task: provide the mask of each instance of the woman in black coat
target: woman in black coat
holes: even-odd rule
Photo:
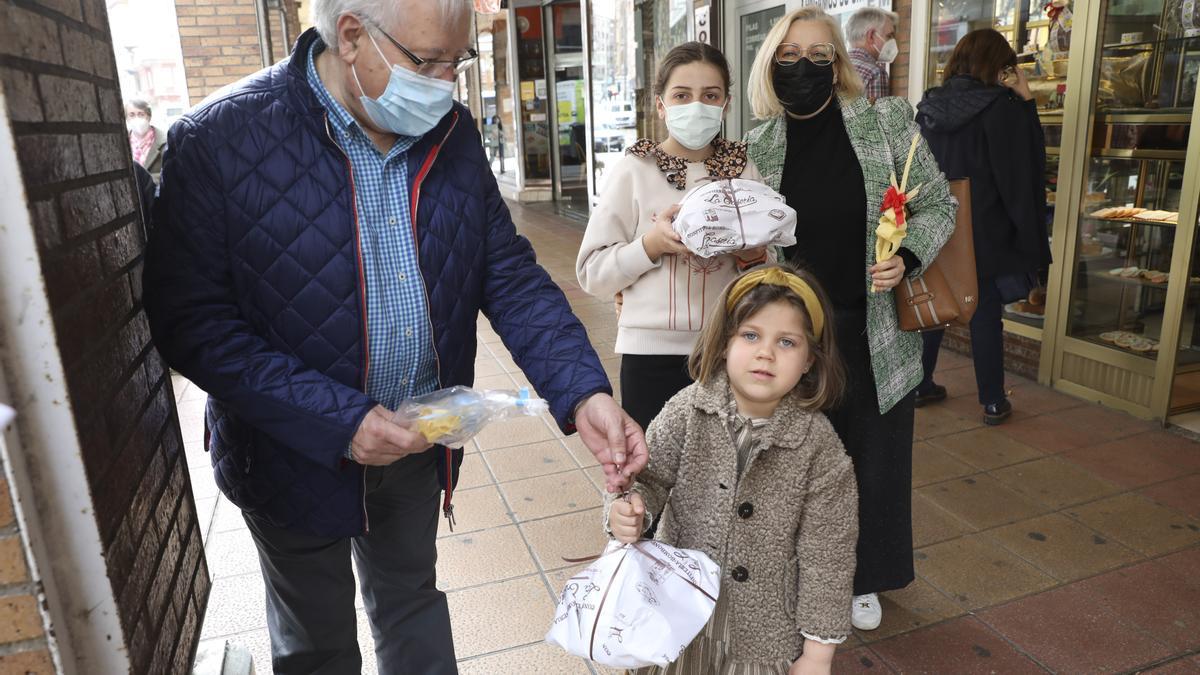
[[[917,108],[916,120],[946,177],[971,179],[972,220],[979,285],[978,307],[969,327],[979,398],[986,424],[999,424],[1010,416],[1012,408],[1004,393],[1002,304],[1024,298],[1036,283],[1037,273],[1050,265],[1044,186],[1046,160],[1044,136],[1024,71],[1017,67],[1016,55],[1002,34],[989,28],[970,32],[956,46],[945,68],[942,86],[929,90]],[[943,332],[926,333],[923,358],[924,379],[917,391],[917,406],[946,398],[946,390],[932,380]]]

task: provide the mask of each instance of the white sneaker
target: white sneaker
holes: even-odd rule
[[[882,617],[882,608],[877,593],[854,596],[852,603],[852,625],[859,630],[873,630],[879,627]]]

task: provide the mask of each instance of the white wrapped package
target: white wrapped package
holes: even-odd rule
[[[673,227],[689,250],[700,257],[709,258],[742,250],[772,245],[787,246],[795,245],[796,211],[788,206],[782,196],[762,183],[743,179],[722,179],[703,184],[692,189],[681,201],[680,210],[673,222]]]
[[[601,556],[587,568],[567,581],[560,598],[546,641],[576,655],[609,667],[632,668],[655,665],[664,666],[677,659],[708,622],[718,598],[721,574],[720,567],[702,552],[675,548],[657,541],[645,540],[628,546],[612,540]]]

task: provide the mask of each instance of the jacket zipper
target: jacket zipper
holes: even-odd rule
[[[333,137],[327,112],[324,117],[327,135],[332,143],[344,157],[349,175],[352,209],[354,220],[360,295],[361,327],[363,338],[363,362],[362,387],[365,392],[367,385],[370,363],[365,271],[363,263],[359,221],[357,211],[357,198],[352,164],[349,157]],[[364,522],[364,533],[369,533],[369,523],[366,504],[366,483],[367,465],[362,466],[362,488],[361,499]]]
[[[426,317],[431,338],[439,387],[443,386],[441,364],[437,346],[437,341],[431,317],[431,303],[426,282],[421,267],[419,238],[417,232],[417,220],[421,187],[424,179],[430,170],[442,147],[456,127],[459,117],[457,112],[455,112],[450,126],[442,140],[432,148],[422,165],[414,181],[411,208],[411,216],[414,248],[418,270],[427,306]],[[444,493],[442,506],[443,514],[452,533],[456,523],[453,511],[453,450],[449,446],[444,449],[446,462]]]

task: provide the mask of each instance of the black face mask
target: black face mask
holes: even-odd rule
[[[806,58],[801,58],[797,63],[787,66],[774,65],[773,74],[773,85],[781,103],[788,112],[800,116],[811,115],[821,109],[832,97],[834,73],[832,64],[818,67]]]

